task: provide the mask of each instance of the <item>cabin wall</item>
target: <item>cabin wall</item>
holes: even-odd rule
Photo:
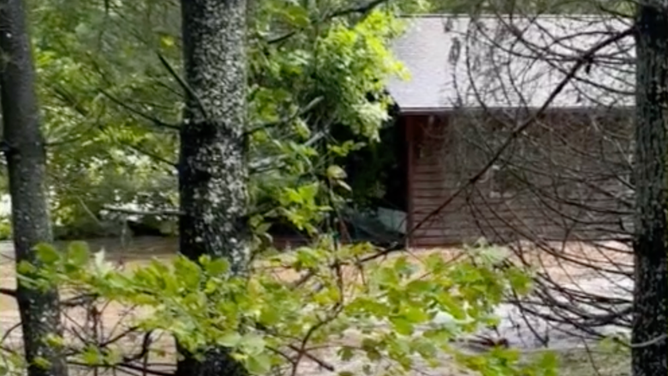
[[[543,116],[514,142],[492,167],[471,187],[466,182],[482,170],[517,124],[517,120],[506,117],[475,116],[450,113],[438,115],[407,116],[408,178],[408,228],[420,227],[410,235],[409,245],[413,247],[433,247],[475,242],[481,238],[494,242],[503,243],[521,240],[583,240],[616,239],[629,230],[630,209],[626,204],[630,195],[628,176],[630,170],[631,128],[625,116],[611,115],[595,119],[589,114],[574,114],[554,113]]]

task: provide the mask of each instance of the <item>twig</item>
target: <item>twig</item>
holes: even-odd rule
[[[85,305],[90,304],[100,297],[96,294],[88,293],[89,294],[84,294],[70,298],[66,300],[60,302],[60,305],[67,308],[77,307]]]
[[[21,322],[18,322],[8,329],[6,331],[0,339],[0,344],[2,344],[8,339],[12,332],[19,328],[21,326]]]
[[[392,1],[390,0],[372,0],[365,4],[361,4],[359,5],[341,9],[325,14],[318,23],[323,23],[335,18],[350,15],[356,13],[367,14],[375,8],[383,4]],[[288,39],[306,29],[302,27],[282,35],[266,41],[266,43],[271,44],[279,43]]]
[[[355,13],[367,14],[369,12],[382,4],[390,2],[392,0],[372,0],[365,4],[361,4],[353,7],[341,9],[333,12],[329,14],[329,18],[334,18],[349,15]]]
[[[16,290],[5,288],[0,288],[0,294],[8,296],[15,298],[17,297],[17,293]]]
[[[177,168],[177,163],[171,161],[165,158],[159,156],[153,153],[147,151],[139,147],[126,142],[122,142],[122,144],[141,154],[146,156],[156,161],[167,165],[174,168]]]
[[[189,97],[195,101],[204,119],[211,119],[203,103],[199,97],[189,85],[185,81],[174,69],[161,53],[158,52],[157,54],[160,61],[170,74],[178,83],[186,93]]]
[[[322,101],[325,98],[321,96],[313,100],[302,109],[287,117],[276,122],[272,122],[265,124],[260,125],[256,127],[252,128],[244,133],[245,137],[253,134],[256,132],[266,129],[289,123],[304,115],[310,111]]]
[[[89,110],[84,107],[78,102],[68,93],[61,87],[53,84],[52,89],[60,99],[66,103],[85,119],[88,119],[91,115]],[[99,127],[99,115],[98,119],[86,129],[82,130],[77,129],[77,136],[65,137],[63,139],[45,142],[45,146],[48,147],[60,146],[66,144],[78,141],[85,137],[90,130]]]
[[[157,118],[145,113],[130,106],[118,99],[113,96],[104,90],[99,90],[102,94],[113,102],[134,114],[135,114],[145,119],[150,121],[156,125],[162,127],[173,130],[180,130],[180,127],[177,125],[167,123]]]
[[[277,168],[272,164],[276,162],[281,162],[290,156],[286,154],[281,154],[283,155],[269,157],[253,162],[249,164],[249,174],[256,174],[272,170],[272,169]],[[309,139],[304,145],[308,147],[311,146],[323,138],[327,135],[325,132],[319,132]],[[261,168],[264,167],[264,169]]]
[[[618,339],[616,341],[630,348],[636,349],[651,346],[668,339],[668,333],[662,333],[664,334],[658,336],[654,338],[643,342],[637,343],[625,343],[625,342]]]

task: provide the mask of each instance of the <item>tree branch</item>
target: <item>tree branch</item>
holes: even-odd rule
[[[326,14],[319,20],[315,23],[323,23],[335,18],[358,13],[365,15],[377,7],[393,0],[373,0],[364,4],[360,4],[346,8],[339,9]],[[286,40],[304,30],[306,29],[302,27],[266,41],[269,44],[275,44]]]
[[[5,288],[0,288],[0,294],[16,298],[17,296],[16,290]]]
[[[361,4],[352,7],[340,9],[329,14],[328,18],[330,19],[338,17],[345,16],[352,14],[359,13],[364,15],[370,12],[374,9],[382,5],[391,1],[392,0],[372,0],[365,4]]]
[[[147,211],[130,209],[114,207],[106,205],[102,208],[109,211],[114,212],[131,215],[154,216],[180,216],[184,214],[180,211],[174,210]]]
[[[187,83],[175,70],[162,54],[158,53],[158,57],[161,63],[182,88],[190,98],[194,99],[198,107],[202,114],[205,119],[211,119],[203,103],[199,97],[194,91]]]
[[[249,168],[249,174],[255,174],[265,172],[271,170],[276,167],[272,166],[272,162],[281,162],[289,156],[285,155],[275,156],[264,158],[254,162],[250,163]],[[321,139],[327,135],[326,132],[319,132],[306,142],[304,145],[311,146]]]
[[[266,129],[275,127],[280,125],[287,124],[293,121],[309,112],[321,102],[325,98],[321,96],[316,98],[309,103],[303,108],[297,111],[293,114],[276,122],[272,122],[260,125],[250,129],[244,133],[244,136],[249,136],[259,131]]]
[[[177,163],[171,161],[165,158],[159,156],[153,153],[147,151],[139,147],[126,142],[122,142],[122,144],[141,154],[146,156],[158,162],[166,164],[174,168],[178,167]]]
[[[134,114],[135,114],[145,119],[150,121],[159,127],[163,127],[169,129],[176,130],[180,130],[180,127],[177,125],[167,123],[153,116],[147,114],[128,105],[124,103],[120,100],[116,98],[104,90],[99,90],[102,94],[113,102]]]

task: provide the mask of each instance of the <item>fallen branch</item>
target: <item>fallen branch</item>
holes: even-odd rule
[[[167,210],[151,211],[147,211],[131,209],[115,207],[105,205],[102,209],[106,210],[119,213],[131,215],[154,216],[180,216],[184,214],[177,210]]]

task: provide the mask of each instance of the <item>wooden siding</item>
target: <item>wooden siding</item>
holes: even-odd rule
[[[411,116],[406,118],[408,147],[408,228],[419,227],[410,237],[408,245],[416,247],[437,246],[474,242],[481,238],[496,242],[508,242],[527,239],[535,240],[590,239],[616,238],[628,229],[627,215],[631,209],[623,204],[628,188],[625,184],[629,170],[630,128],[621,116],[593,117],[589,114],[574,114],[554,113],[543,117],[508,148],[496,164],[473,186],[467,187],[468,179],[481,170],[495,153],[517,123],[496,118],[455,115]],[[434,213],[445,201],[452,201],[439,211]]]

